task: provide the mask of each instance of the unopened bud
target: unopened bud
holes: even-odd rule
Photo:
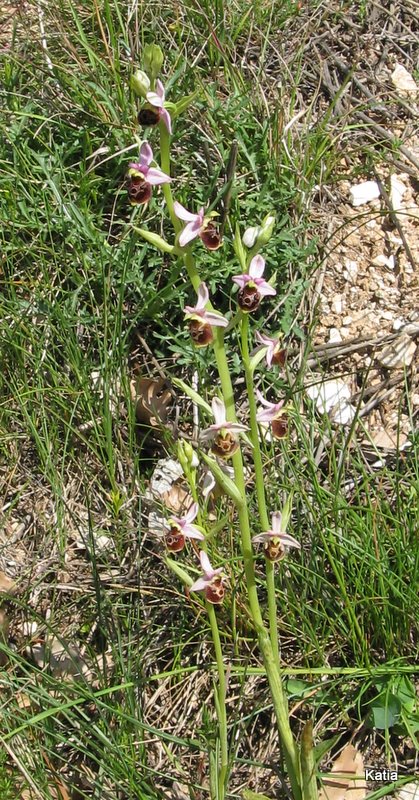
[[[251,248],[253,247],[261,231],[261,226],[254,226],[256,227],[251,227],[247,229],[243,235],[242,240],[243,243],[246,247]]]
[[[260,232],[257,238],[257,245],[261,246],[265,245],[271,237],[275,226],[276,219],[274,215],[268,213],[262,222]]]
[[[193,448],[190,443],[183,440],[178,441],[178,460],[181,465],[183,470],[185,474],[192,469],[196,469],[199,464],[199,461]]]
[[[159,75],[163,64],[164,58],[163,52],[159,46],[154,44],[151,44],[144,47],[143,52],[143,65],[146,72],[154,81]]]
[[[131,78],[131,87],[137,96],[145,99],[147,94],[150,90],[151,84],[149,79],[146,73],[142,70],[138,69]]]

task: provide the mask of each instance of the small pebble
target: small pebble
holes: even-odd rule
[[[329,342],[334,343],[341,342],[342,340],[341,334],[339,330],[337,328],[333,327],[330,329],[329,336]]]

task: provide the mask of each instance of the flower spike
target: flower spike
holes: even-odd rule
[[[226,327],[229,321],[216,311],[207,311],[206,306],[209,301],[209,293],[206,285],[203,281],[199,287],[197,292],[198,300],[195,307],[187,306],[184,309],[185,319],[189,320],[189,330],[194,344],[198,347],[202,347],[212,342],[214,338],[212,328],[213,326]]]
[[[233,276],[232,280],[239,286],[238,299],[238,304],[242,311],[248,313],[255,311],[259,307],[262,297],[270,295],[272,296],[276,295],[276,290],[268,283],[262,277],[265,267],[265,261],[262,256],[256,255],[251,260],[248,273],[240,275]]]

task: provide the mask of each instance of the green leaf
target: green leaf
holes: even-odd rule
[[[244,789],[242,793],[243,800],[271,800],[266,795],[259,793],[253,792],[252,790],[248,789]]]
[[[183,391],[195,404],[202,408],[212,417],[212,410],[208,403],[193,389],[187,384],[183,380],[176,378],[172,378],[172,383],[177,387]]]
[[[253,373],[256,368],[259,364],[265,357],[267,351],[267,347],[263,348],[254,354],[251,358],[249,362],[249,366],[252,373]]]
[[[340,733],[333,737],[317,744],[314,748],[314,759],[317,764],[321,763],[320,762],[327,753],[332,750],[332,749],[341,737]]]
[[[140,228],[132,224],[132,229],[137,233],[144,239],[149,243],[157,247],[160,251],[172,254],[177,252],[175,246],[170,244],[156,233]]]
[[[246,262],[246,252],[245,252],[240,233],[240,229],[237,223],[235,229],[235,234],[233,244],[235,253],[242,269],[244,273],[247,271]]]
[[[165,561],[166,564],[176,576],[180,578],[180,579],[188,588],[191,587],[194,581],[191,577],[177,562],[170,558],[166,556]]]
[[[244,500],[239,490],[233,480],[227,475],[223,471],[216,461],[205,453],[201,451],[200,456],[207,465],[216,480],[222,487],[226,493],[233,501],[237,507],[243,506]]]
[[[390,692],[384,691],[374,699],[371,704],[371,711],[373,726],[381,730],[386,730],[394,725],[399,721],[402,705],[398,697]]]
[[[291,678],[286,681],[286,690],[288,695],[297,698],[303,698],[307,692],[311,691],[313,687],[311,683],[301,680]]]
[[[191,94],[186,96],[174,104],[174,109],[172,113],[172,116],[174,119],[184,112],[190,105],[194,103],[201,93],[200,87]]]
[[[413,712],[415,709],[417,701],[416,690],[411,680],[406,675],[401,675],[395,681],[392,688],[394,693],[400,701],[404,709],[409,712]]]

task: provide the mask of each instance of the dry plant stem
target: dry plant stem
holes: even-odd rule
[[[249,318],[247,314],[243,314],[241,321],[241,336],[242,354],[249,405],[250,436],[253,446],[253,457],[257,500],[260,521],[263,530],[269,530],[269,519],[266,504],[263,473],[263,465],[260,447],[254,387],[253,374],[250,364],[250,360],[248,340]],[[265,557],[270,638],[274,656],[279,668],[280,662],[277,622],[277,613],[274,564]]]

